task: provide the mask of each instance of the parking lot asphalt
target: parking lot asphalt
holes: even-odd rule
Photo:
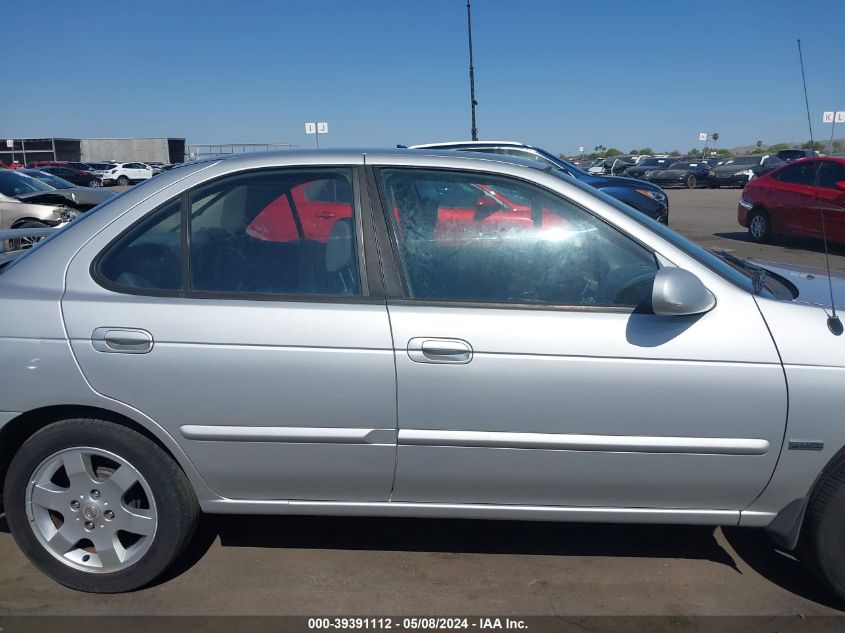
[[[156,585],[124,596],[83,594],[66,589],[43,576],[27,562],[0,520],[0,615],[284,615],[465,615],[469,614],[528,615],[780,615],[803,616],[840,613],[833,598],[797,559],[778,550],[762,531],[708,527],[560,524],[516,522],[310,517],[205,517],[198,537],[175,570]],[[821,244],[809,240],[759,246],[747,241],[744,230],[736,224],[737,190],[671,191],[671,226],[706,246],[733,250],[734,254],[818,266],[824,263]],[[831,259],[832,268],[845,271],[845,249],[839,247]]]
[[[756,244],[750,241],[746,229],[737,223],[737,205],[741,191],[737,189],[716,189],[682,190],[668,191],[670,203],[670,227],[707,248],[726,250],[739,257],[745,257],[817,267],[825,267],[824,248],[821,240],[796,238],[778,239],[772,244]],[[845,245],[829,245],[831,270],[845,271]]]

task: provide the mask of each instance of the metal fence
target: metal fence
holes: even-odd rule
[[[192,160],[225,155],[241,153],[283,150],[291,150],[298,149],[299,145],[287,143],[236,143],[232,144],[203,144],[189,145],[186,160]]]

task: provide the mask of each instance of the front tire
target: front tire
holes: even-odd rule
[[[101,593],[125,592],[144,586],[162,574],[179,556],[194,533],[200,513],[196,497],[185,475],[172,458],[150,439],[126,427],[96,419],[73,419],[52,424],[37,432],[25,442],[12,461],[6,479],[4,493],[7,522],[16,542],[34,565],[57,582],[77,590]]]
[[[696,176],[692,174],[691,174],[687,177],[686,182],[686,184],[689,189],[693,189],[696,188],[697,182]]]
[[[838,464],[834,466],[816,488],[811,496],[806,512],[801,538],[801,556],[814,572],[841,600],[845,600],[845,457],[841,457]]]
[[[129,179],[125,176],[120,176],[117,180],[117,184],[121,186],[125,186],[129,184]]]
[[[91,179],[93,180],[89,181],[88,186],[92,188],[97,188],[101,186],[100,181],[96,179]]]
[[[771,238],[771,221],[768,213],[761,209],[753,209],[749,215],[747,221],[749,236],[752,241],[758,243],[763,243],[768,242]]]

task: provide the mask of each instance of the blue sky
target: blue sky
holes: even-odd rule
[[[289,142],[311,148],[315,137],[304,135],[304,121],[329,121],[330,133],[321,138],[321,147],[386,146],[470,137],[465,0],[186,0],[122,2],[44,0],[3,2],[4,61],[0,67],[0,137],[66,136],[71,137],[184,136],[190,143]],[[663,2],[531,0],[473,0],[473,26],[480,139],[516,139],[565,153],[601,144],[627,150],[648,145],[657,150],[696,148],[699,131],[719,132],[721,147],[808,139],[795,38],[802,38],[815,137],[828,138],[831,128],[820,123],[823,109],[845,110],[845,71],[842,50],[845,4],[836,0],[709,0],[705,2]]]

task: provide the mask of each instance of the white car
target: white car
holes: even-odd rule
[[[104,172],[102,177],[104,185],[114,184],[123,185],[150,179],[153,175],[152,168],[146,164],[134,162],[136,163],[115,163],[112,168]]]

